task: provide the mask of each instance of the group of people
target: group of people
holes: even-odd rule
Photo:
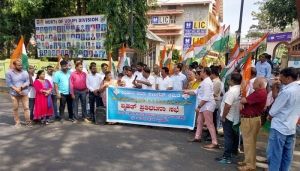
[[[181,63],[176,64],[174,70],[170,71],[168,67],[160,67],[155,65],[152,73],[150,68],[140,62],[135,66],[124,66],[123,71],[116,76],[110,72],[106,63],[101,64],[101,72],[97,72],[97,65],[93,62],[89,65],[89,69],[85,69],[83,62],[79,60],[75,62],[75,69],[71,69],[68,60],[61,60],[58,70],[54,72],[54,67],[48,66],[46,71],[41,70],[36,73],[31,65],[28,71],[23,71],[21,61],[13,61],[14,68],[6,73],[7,84],[10,88],[10,93],[13,104],[13,112],[16,126],[20,127],[20,120],[18,114],[19,101],[22,102],[27,126],[31,126],[31,121],[38,120],[47,125],[52,119],[59,120],[64,119],[65,106],[67,105],[69,121],[75,122],[82,120],[95,123],[95,107],[106,106],[106,88],[110,86],[156,90],[175,90],[197,96],[197,105],[196,110],[197,120],[195,136],[188,141],[195,142],[201,142],[203,129],[205,125],[210,134],[211,144],[203,146],[208,149],[219,148],[217,137],[218,129],[222,127],[224,132],[224,151],[223,156],[217,158],[218,162],[225,164],[231,163],[233,156],[237,155],[239,142],[243,140],[245,159],[239,163],[238,170],[256,170],[256,143],[258,133],[261,127],[267,120],[271,121],[271,126],[267,151],[267,158],[270,170],[288,170],[291,164],[295,139],[296,126],[300,116],[300,92],[299,73],[295,68],[286,68],[272,75],[272,67],[268,62],[266,54],[262,54],[255,67],[251,68],[251,79],[246,93],[242,92],[245,85],[240,70],[236,69],[229,77],[228,85],[224,84],[219,77],[221,66],[204,67],[195,62],[188,66]],[[81,104],[81,116],[78,108],[79,100]],[[59,98],[59,107],[56,105]]]

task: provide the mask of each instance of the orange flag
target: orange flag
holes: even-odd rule
[[[249,86],[249,82],[251,78],[251,74],[252,58],[252,53],[247,54],[249,55],[249,56],[243,68],[243,83],[241,88],[242,92],[242,97],[246,97]]]
[[[162,51],[160,62],[160,68],[164,67],[163,66],[164,59],[166,56],[167,50],[165,45],[164,48]]]
[[[119,69],[121,66],[124,60],[125,55],[126,51],[126,49],[124,44],[123,42],[122,47],[120,50],[121,53],[119,59],[118,58],[118,63],[117,68]]]
[[[12,63],[17,60],[21,58],[22,52],[22,48],[24,43],[24,39],[22,35],[21,37],[16,48],[10,58],[10,68],[14,67],[13,66]]]

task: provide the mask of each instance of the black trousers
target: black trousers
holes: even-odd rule
[[[69,117],[69,119],[74,119],[73,110],[73,100],[70,94],[66,95],[65,94],[61,94],[60,104],[59,109],[59,114],[61,118],[64,118],[64,112],[66,103],[67,105]]]
[[[98,95],[96,95],[92,92],[89,92],[89,99],[90,111],[90,115],[91,119],[95,122],[95,104],[96,102],[96,107],[103,106],[102,98]]]
[[[224,120],[226,121],[222,123],[223,127],[224,135],[224,152],[223,156],[227,158],[231,158],[232,156],[232,154],[237,154],[238,150],[239,140],[239,132],[236,132],[233,128],[233,122],[227,119]]]

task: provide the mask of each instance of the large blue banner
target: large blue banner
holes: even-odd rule
[[[109,87],[107,90],[107,122],[114,122],[134,124],[166,127],[181,128],[193,129],[195,122],[195,116],[196,96],[184,95],[182,91],[164,91],[148,90],[134,89],[115,87]]]

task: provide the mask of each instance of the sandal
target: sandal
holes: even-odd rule
[[[208,144],[210,145],[206,145],[202,148],[211,149],[219,149],[219,145],[217,144]]]
[[[254,171],[257,169],[253,169],[246,165],[242,166],[240,166],[236,168],[240,171]]]
[[[201,143],[201,139],[191,138],[193,139],[188,139],[188,142],[194,142]]]

